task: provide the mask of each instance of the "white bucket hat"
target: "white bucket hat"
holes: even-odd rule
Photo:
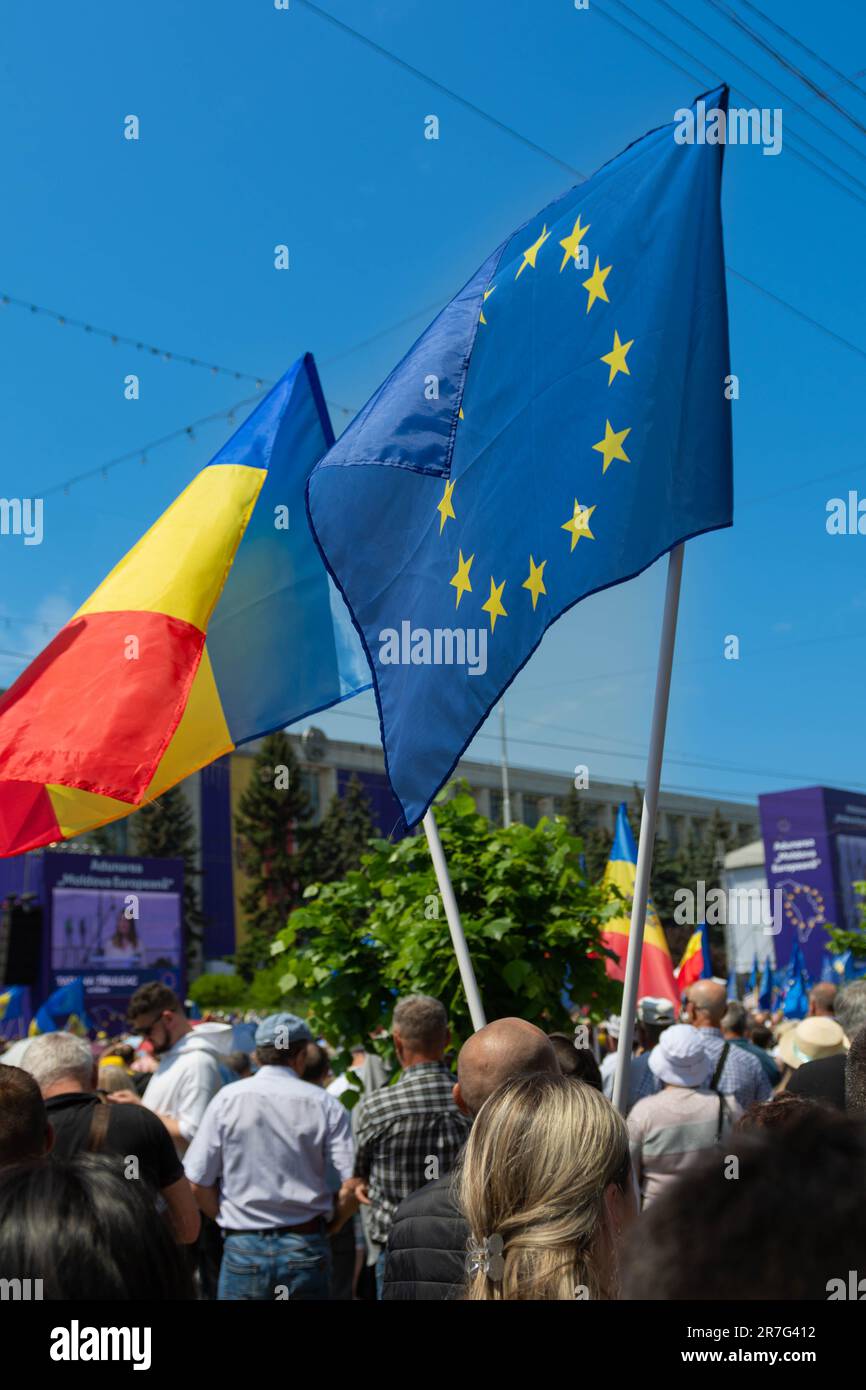
[[[688,1024],[673,1024],[663,1032],[659,1042],[649,1055],[649,1068],[663,1083],[698,1089],[707,1083],[712,1073],[712,1064],[704,1049],[699,1030]]]

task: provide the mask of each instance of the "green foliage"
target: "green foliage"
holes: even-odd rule
[[[564,816],[569,832],[582,841],[584,860],[589,881],[595,883],[599,882],[603,876],[613,842],[612,833],[605,827],[591,825],[585,803],[579,792],[572,784],[567,798]]]
[[[296,1012],[303,1007],[303,1001],[288,1000],[278,984],[284,972],[276,964],[258,972],[251,983],[238,974],[202,974],[191,985],[188,992],[189,996],[203,1011],[223,1011],[233,1013],[243,1013],[249,1011],[266,1014],[285,1009]]]
[[[179,785],[169,789],[160,797],[133,814],[129,820],[129,833],[130,852],[143,857],[181,858],[184,866],[183,913],[186,932],[188,965],[193,969],[200,969],[204,919],[200,909],[198,883],[200,872],[196,865],[197,844],[192,811],[187,798]]]
[[[310,802],[300,782],[298,766],[288,736],[282,730],[267,736],[255,758],[251,779],[239,802],[236,826],[241,845],[240,863],[247,880],[241,900],[247,935],[236,957],[237,968],[248,980],[268,961],[270,944],[294,907],[299,903],[307,878],[304,861],[309,841]]]
[[[852,885],[859,898],[858,909],[860,916],[860,923],[852,930],[834,927],[828,924],[829,950],[832,955],[841,955],[850,950],[854,959],[860,961],[866,958],[866,881],[855,881]]]
[[[236,1011],[242,1007],[248,991],[248,984],[237,974],[202,974],[189,986],[188,995],[203,1011],[216,1010]]]
[[[516,823],[507,830],[492,825],[478,813],[469,792],[462,790],[437,804],[437,820],[482,998],[489,1018],[518,1014],[551,1030],[569,1023],[561,998],[567,984],[572,998],[600,1014],[617,1000],[621,987],[608,981],[599,939],[605,921],[622,909],[606,888],[588,883],[580,864],[581,843],[570,834],[564,820],[541,820],[534,830]],[[369,1037],[372,1029],[389,1023],[396,996],[417,992],[433,994],[444,1002],[457,1043],[470,1034],[471,1026],[445,915],[425,836],[409,836],[396,845],[374,839],[360,867],[339,881],[307,889],[305,905],[295,911],[273,945],[285,992],[303,994],[313,1028],[334,1043]]]
[[[361,859],[375,833],[369,802],[358,778],[353,774],[342,797],[335,795],[321,823],[310,836],[305,865],[305,875],[309,882],[331,882],[344,877],[349,871],[360,867]]]

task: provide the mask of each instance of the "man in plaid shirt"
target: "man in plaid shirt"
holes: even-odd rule
[[[428,1181],[447,1174],[468,1137],[471,1122],[458,1110],[452,1095],[455,1078],[442,1060],[451,1038],[445,1009],[440,1001],[422,994],[400,999],[393,1014],[392,1035],[402,1074],[396,1085],[386,1086],[363,1099],[357,1107],[355,1185],[359,1200],[370,1207],[368,1229],[371,1240],[380,1250],[376,1267],[377,1288],[380,1292],[384,1271],[384,1249],[395,1212],[404,1198]]]

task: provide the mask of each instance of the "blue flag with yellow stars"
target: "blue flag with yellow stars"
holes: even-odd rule
[[[494,252],[425,332],[310,475],[306,500],[314,534],[362,639],[374,678],[387,771],[408,827],[418,822],[491,709],[558,617],[588,595],[636,576],[682,540],[732,524],[732,470],[728,338],[720,202],[722,145],[709,143],[728,104],[726,87],[703,97],[710,125],[681,122],[656,129],[539,213]]]

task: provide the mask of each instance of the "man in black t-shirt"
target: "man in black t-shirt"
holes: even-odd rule
[[[26,1051],[24,1069],[34,1077],[40,1088],[54,1135],[53,1153],[64,1158],[86,1151],[118,1155],[125,1177],[146,1183],[165,1204],[178,1243],[193,1243],[198,1235],[200,1221],[197,1207],[170,1134],[157,1115],[141,1106],[111,1105],[100,1092],[94,1091],[96,1068],[88,1043],[70,1033],[56,1032],[35,1037]]]

